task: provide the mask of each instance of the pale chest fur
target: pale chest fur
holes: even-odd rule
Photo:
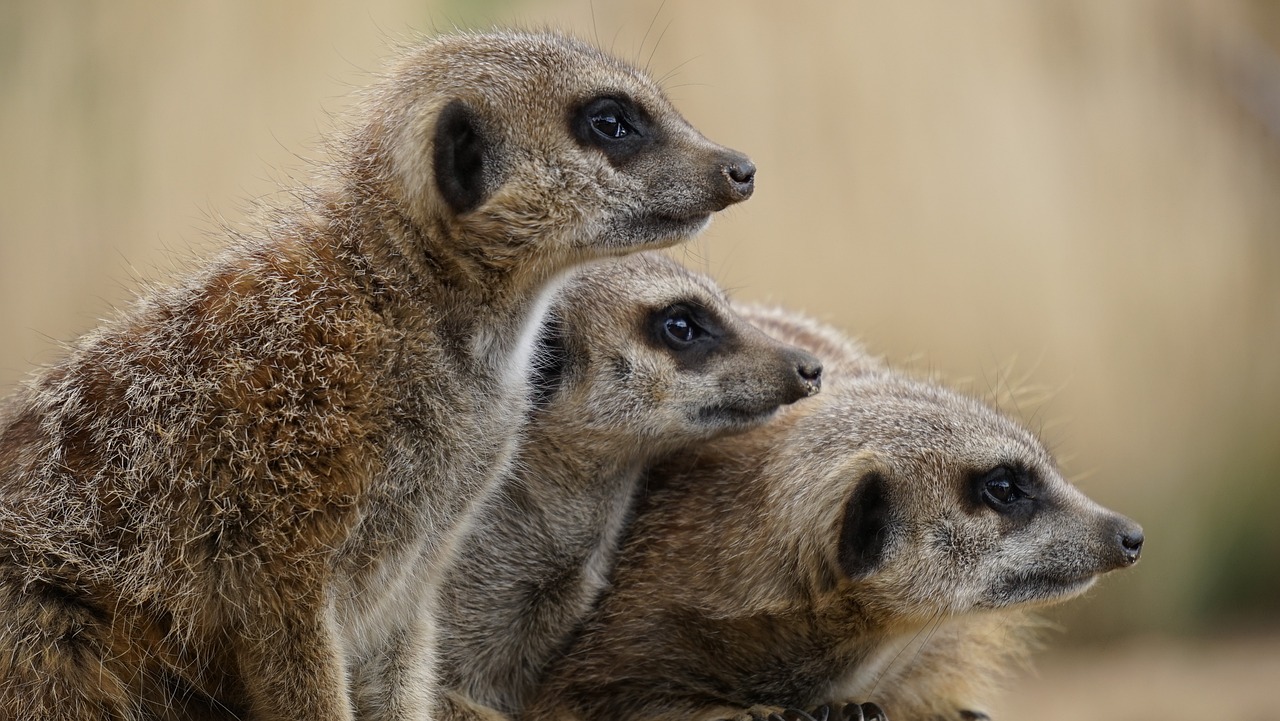
[[[381,470],[372,481],[355,529],[339,555],[334,598],[336,616],[349,652],[362,655],[381,647],[390,636],[431,611],[440,579],[456,554],[456,548],[477,505],[482,504],[511,463],[526,402],[523,386],[500,383],[497,379],[473,376],[465,385],[454,372],[448,393],[444,384],[431,382],[441,374],[434,373],[421,383],[435,393],[434,403],[406,403],[396,410],[382,448]]]
[[[446,679],[464,689],[475,700],[499,709],[518,710],[529,698],[543,669],[556,657],[609,582],[619,540],[626,523],[638,472],[631,469],[601,478],[593,475],[553,484],[535,464],[517,470],[524,476],[511,479],[464,547],[460,566],[450,577],[442,610],[447,646],[442,647]]]
[[[901,634],[887,638],[865,651],[866,655],[861,661],[837,664],[832,667],[833,680],[828,700],[838,701],[873,698],[876,691],[893,685],[895,675],[910,665],[929,640],[929,633]]]

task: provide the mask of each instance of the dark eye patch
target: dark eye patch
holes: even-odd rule
[[[653,143],[654,127],[643,109],[623,94],[611,93],[593,97],[573,109],[570,115],[570,131],[582,145],[602,150],[612,165],[622,164]]]
[[[700,367],[703,361],[727,343],[732,343],[732,338],[716,315],[696,300],[691,299],[674,303],[649,313],[646,322],[646,332],[652,345],[667,350],[681,369],[686,370]]]

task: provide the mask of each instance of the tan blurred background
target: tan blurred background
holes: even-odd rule
[[[0,1],[0,388],[7,392],[31,368],[129,298],[139,279],[161,278],[209,240],[218,218],[241,221],[249,201],[305,179],[309,160],[323,157],[321,138],[396,40],[418,31],[514,23],[566,27],[652,69],[688,118],[709,136],[750,153],[760,168],[756,198],[720,217],[683,256],[743,297],[772,299],[828,317],[905,367],[938,374],[985,396],[1022,391],[1009,407],[1041,431],[1087,494],[1145,524],[1149,541],[1142,564],[1051,616],[1064,628],[1008,697],[1007,719],[1280,719],[1280,145],[1280,2],[1261,0],[1095,0],[1076,2],[856,2],[705,0],[623,3],[609,0],[341,3],[236,1],[55,3]]]

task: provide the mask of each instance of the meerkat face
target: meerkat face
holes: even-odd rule
[[[647,449],[660,449],[670,443],[701,439],[762,424],[781,406],[816,393],[821,385],[821,363],[813,355],[772,339],[737,316],[715,283],[658,254],[642,254],[595,264],[573,276],[553,306],[535,368],[535,404],[552,411],[566,413],[591,428],[622,432],[629,439],[643,440]]]
[[[500,32],[442,36],[431,41],[394,71],[389,90],[378,100],[386,107],[374,132],[405,213],[418,227],[434,230],[442,224],[465,242],[483,244],[470,250],[498,259],[517,254],[532,258],[614,253],[673,244],[702,229],[712,213],[752,195],[755,169],[748,157],[708,141],[678,114],[655,83],[640,71],[585,44],[557,34]]]
[[[969,611],[1059,601],[1085,591],[1101,574],[1136,563],[1144,540],[1141,528],[1128,519],[1096,505],[1065,480],[1040,442],[1023,427],[983,404],[939,387],[879,373],[870,373],[845,386],[817,413],[801,422],[792,436],[813,435],[805,444],[826,444],[825,457],[840,459],[815,473],[825,478],[825,492],[838,499],[829,529],[828,558],[867,607],[920,620]],[[829,452],[841,446],[848,450],[842,455]]]

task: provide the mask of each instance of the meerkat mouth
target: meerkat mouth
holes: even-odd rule
[[[682,216],[654,213],[637,214],[620,223],[623,231],[612,235],[622,241],[618,247],[630,249],[640,246],[657,248],[670,246],[697,235],[710,224],[712,212]]]
[[[707,212],[681,216],[662,214],[650,214],[649,223],[656,227],[668,226],[674,228],[682,229],[690,227],[700,229],[711,222],[712,213]]]
[[[697,420],[703,423],[711,423],[726,426],[749,427],[763,424],[775,415],[778,409],[776,406],[765,409],[759,408],[747,408],[740,406],[726,405],[703,406],[697,412]]]
[[[1080,595],[1089,589],[1097,581],[1098,573],[1066,578],[1046,573],[1026,573],[1007,576],[993,594],[991,607],[996,608],[1018,605],[1044,605],[1053,604]]]

